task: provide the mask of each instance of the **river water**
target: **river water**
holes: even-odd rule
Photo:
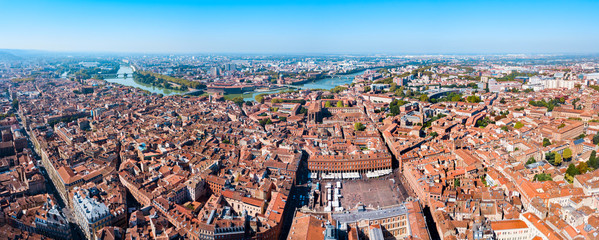
[[[104,79],[109,82],[139,88],[154,93],[169,95],[184,94],[185,92],[166,89],[136,82],[133,79],[133,69],[129,66],[121,66],[117,74],[117,78]],[[353,81],[355,76],[363,74],[366,70],[354,73],[345,75],[339,75],[329,78],[320,79],[302,84],[296,85],[294,87],[302,89],[323,89],[328,90],[340,85],[351,84]],[[242,94],[238,94],[241,96],[247,101],[253,101],[256,95],[266,93],[276,93],[282,90],[287,90],[285,89],[279,89],[275,90],[258,92],[249,92]],[[122,76],[127,73],[126,77]]]
[[[316,80],[312,82],[308,82],[303,84],[294,85],[294,87],[301,89],[322,89],[329,90],[337,86],[348,84],[351,84],[356,76],[364,74],[365,70],[354,73],[345,75],[337,75],[333,77]],[[245,101],[254,101],[256,95],[263,94],[277,93],[281,91],[287,89],[278,89],[276,90],[260,92],[250,92],[241,94]]]
[[[161,88],[146,84],[135,82],[133,78],[133,69],[129,66],[122,65],[118,71],[116,78],[108,78],[103,80],[109,82],[137,88],[149,91],[150,92],[159,94],[168,95],[184,94],[186,92]],[[125,78],[124,74],[127,74]]]

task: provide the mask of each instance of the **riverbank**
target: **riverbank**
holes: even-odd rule
[[[255,101],[255,96],[261,94],[271,94],[278,93],[282,91],[302,89],[320,89],[329,90],[335,87],[352,83],[355,77],[364,73],[369,69],[361,69],[360,71],[354,72],[347,74],[325,75],[321,78],[295,85],[290,85],[290,87],[268,91],[253,91],[240,94],[227,94],[226,97],[243,97],[245,101]]]
[[[300,81],[292,83],[291,85],[300,85],[325,79],[330,78],[341,77],[350,75],[354,75],[352,77],[363,74],[366,71],[370,69],[377,69],[375,68],[358,68],[356,69],[341,73],[328,74],[324,74],[318,77],[316,77],[312,79],[307,79]]]
[[[243,97],[245,101],[254,101],[255,96],[259,94],[274,94],[282,91],[302,89],[320,89],[329,90],[341,85],[351,84],[356,76],[363,74],[367,69],[362,69],[359,71],[353,71],[348,74],[324,75],[318,79],[314,79],[298,84],[274,89],[266,90],[262,89],[238,94],[227,94],[227,98],[239,97]],[[162,88],[158,86],[154,86],[136,81],[133,76],[134,71],[133,66],[122,65],[114,78],[105,78],[104,81],[137,88],[148,91],[148,92],[166,95],[184,95],[195,91],[182,91]]]
[[[121,66],[117,73],[115,78],[105,78],[104,81],[121,85],[133,87],[147,91],[151,93],[161,94],[166,95],[180,95],[185,94],[189,91],[182,91],[167,89],[135,81],[133,75],[134,71],[131,66]],[[122,76],[124,77],[117,77]]]

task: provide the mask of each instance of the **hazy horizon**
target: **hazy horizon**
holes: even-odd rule
[[[270,55],[274,56],[283,55],[293,55],[340,56],[346,55],[363,56],[383,55],[384,56],[467,56],[501,56],[514,55],[537,56],[545,55],[552,56],[576,56],[599,55],[599,52],[534,52],[528,53],[520,52],[470,53],[466,52],[462,53],[445,52],[433,53],[417,53],[419,52],[408,53],[363,52],[364,53],[356,52],[207,52],[192,51],[188,52],[171,52],[149,51],[115,51],[67,50],[26,49],[18,49],[0,48],[0,52],[6,52],[17,51],[39,53],[75,54],[96,54],[117,55],[122,54],[145,55],[167,55],[171,54],[176,55]]]

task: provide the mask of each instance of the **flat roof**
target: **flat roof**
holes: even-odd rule
[[[368,211],[358,212],[360,211],[354,211],[349,213],[333,214],[332,218],[342,223],[350,223],[357,222],[363,220],[373,220],[387,218],[402,215],[409,214],[407,209],[403,204],[398,206],[384,209]]]

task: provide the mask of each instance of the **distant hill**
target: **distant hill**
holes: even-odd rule
[[[0,61],[17,61],[22,60],[24,59],[20,57],[11,53],[5,51],[1,51],[0,49]]]

